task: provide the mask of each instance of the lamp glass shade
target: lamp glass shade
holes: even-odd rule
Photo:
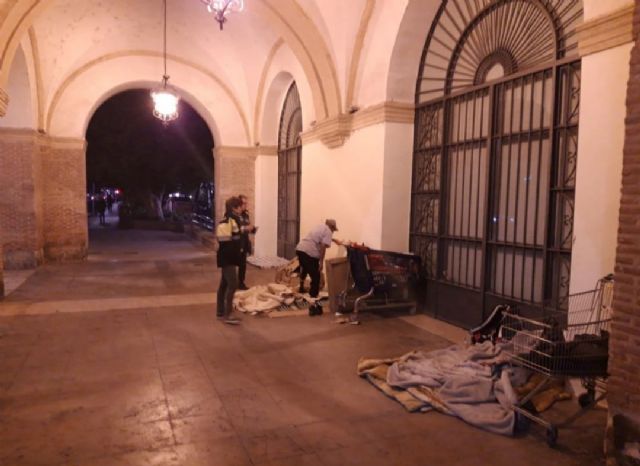
[[[170,121],[176,119],[178,116],[178,107],[179,97],[168,89],[164,88],[151,92],[151,94],[154,105],[153,115],[163,121]]]

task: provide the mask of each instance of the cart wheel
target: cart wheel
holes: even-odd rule
[[[555,447],[555,446],[557,442],[558,435],[558,431],[557,427],[553,426],[552,426],[547,429],[546,436],[547,443],[549,447]]]
[[[595,394],[590,391],[580,395],[578,399],[579,405],[583,408],[585,408],[589,406],[594,402],[595,398]]]

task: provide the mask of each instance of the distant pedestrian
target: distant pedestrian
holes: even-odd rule
[[[96,209],[98,213],[99,217],[99,221],[100,225],[106,225],[105,215],[106,207],[106,201],[104,197],[105,196],[100,195],[97,200],[96,203]]]
[[[248,288],[245,281],[246,277],[247,257],[252,253],[252,244],[250,234],[255,234],[257,229],[255,226],[250,230],[246,230],[241,233],[242,247],[238,274],[239,276],[239,282],[238,289],[243,290],[247,290]],[[242,211],[240,215],[241,227],[251,226],[250,216],[248,208],[248,197],[242,194],[237,197],[242,201]]]
[[[242,242],[241,233],[253,229],[252,225],[241,225],[242,200],[237,197],[230,197],[225,203],[225,215],[216,227],[216,234],[218,243],[217,260],[217,265],[221,270],[221,277],[217,295],[217,317],[228,324],[240,324],[240,319],[232,316],[233,308],[233,298],[238,285],[238,267],[240,263],[242,251]]]
[[[109,213],[112,213],[112,207],[114,202],[114,198],[110,192],[107,196],[106,201],[107,209]]]

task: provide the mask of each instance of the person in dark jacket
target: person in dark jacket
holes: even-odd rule
[[[257,227],[254,226],[251,230],[246,230],[241,233],[242,241],[242,249],[239,267],[239,284],[238,289],[243,290],[247,290],[248,288],[245,281],[246,277],[246,270],[247,256],[252,253],[252,245],[250,237],[250,234],[255,234]],[[248,209],[248,197],[242,194],[237,197],[243,202],[242,207],[242,211],[240,215],[241,227],[251,225],[250,217]]]
[[[217,317],[228,324],[239,324],[240,320],[232,316],[233,306],[233,298],[238,285],[238,267],[240,263],[242,251],[242,232],[251,230],[254,226],[248,225],[241,225],[240,215],[242,211],[242,201],[237,197],[230,197],[225,204],[225,217],[217,224],[216,233],[219,247],[217,253],[217,264],[221,271],[221,278],[217,294]]]

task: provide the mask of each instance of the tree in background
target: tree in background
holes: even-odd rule
[[[92,117],[87,130],[87,191],[91,191],[92,187],[118,187],[124,191],[126,200],[139,211],[140,215],[153,218],[162,216],[162,201],[168,193],[178,191],[192,193],[202,181],[213,181],[213,140],[210,130],[202,118],[184,101],[180,102],[180,117],[166,126],[152,115],[151,99],[147,90],[129,90],[113,96],[100,106]]]

